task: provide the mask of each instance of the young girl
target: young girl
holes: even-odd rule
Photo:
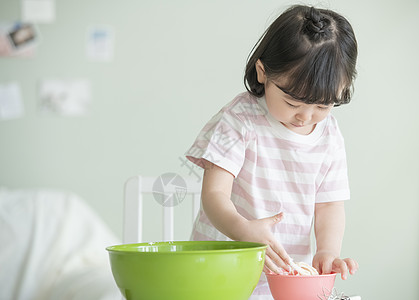
[[[344,142],[335,118],[330,114],[332,107],[350,102],[353,81],[356,74],[357,43],[351,26],[345,18],[332,11],[303,6],[293,6],[277,18],[254,47],[247,64],[244,77],[247,90],[225,106],[207,123],[186,155],[189,160],[205,169],[203,178],[202,197],[202,206],[195,223],[192,235],[192,240],[241,240],[259,242],[267,244],[264,272],[279,272],[280,267],[289,271],[290,259],[311,264],[322,274],[341,273],[342,279],[346,279],[348,272],[353,274],[359,266],[353,259],[340,259],[340,253],[345,223],[344,200],[350,199]],[[266,280],[263,275],[251,299],[272,299]],[[316,254],[311,258],[310,235],[313,224],[316,242]]]

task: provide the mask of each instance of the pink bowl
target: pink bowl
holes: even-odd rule
[[[319,275],[309,276],[283,275],[279,274],[266,274],[272,295],[275,300],[316,300],[323,299],[327,300],[333,288],[336,276],[336,274]]]

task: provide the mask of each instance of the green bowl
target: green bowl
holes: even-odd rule
[[[117,285],[126,299],[143,300],[235,300],[248,299],[256,286],[260,277],[264,264],[266,245],[258,243],[229,241],[178,241],[171,242],[144,243],[117,245],[106,248],[109,253],[112,272]]]

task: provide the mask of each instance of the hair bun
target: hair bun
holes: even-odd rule
[[[312,6],[307,14],[306,13],[303,29],[306,34],[308,34],[310,38],[314,39],[318,39],[321,37],[325,37],[330,36],[330,23],[331,23],[330,19],[323,14],[318,10],[313,7]]]

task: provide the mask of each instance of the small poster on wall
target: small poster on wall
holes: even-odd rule
[[[36,48],[39,42],[39,34],[37,30],[33,24],[27,23],[15,22],[17,23],[6,23],[0,24],[0,56],[13,57],[33,57]]]
[[[109,62],[113,60],[114,50],[114,31],[112,27],[103,25],[98,26],[92,26],[88,28],[87,33],[87,40],[86,51],[87,57],[90,61],[105,62]]]
[[[42,80],[40,87],[39,95],[40,99],[40,104],[39,108],[41,113],[50,114],[56,114],[64,116],[79,116],[86,115],[91,101],[91,90],[90,81],[86,79],[74,79],[70,80],[52,79]]]

